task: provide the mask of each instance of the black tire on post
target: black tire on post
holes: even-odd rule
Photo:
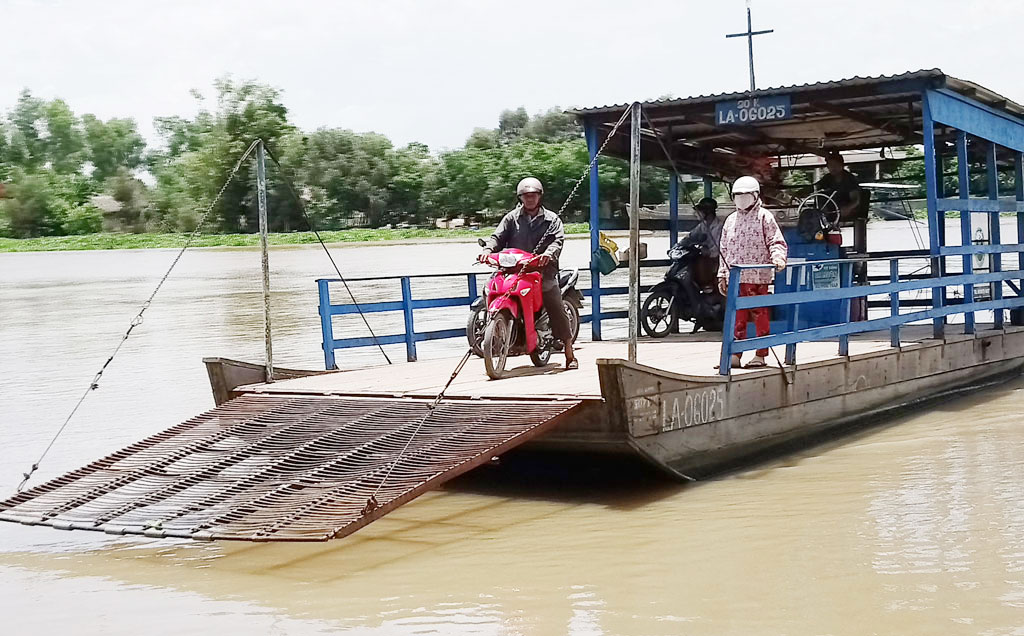
[[[482,346],[485,370],[490,379],[501,379],[504,374],[506,361],[509,355],[513,339],[513,323],[512,318],[508,311],[502,310],[490,320],[485,330]]]
[[[475,355],[479,357],[483,357],[483,353],[482,344],[487,323],[488,308],[484,305],[471,312],[467,322],[466,331],[467,342]]]
[[[646,299],[641,310],[640,319],[641,327],[648,336],[655,338],[661,338],[667,336],[678,319],[678,309],[676,305],[674,296],[668,288],[661,288],[653,291]]]

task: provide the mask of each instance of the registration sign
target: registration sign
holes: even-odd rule
[[[792,118],[791,99],[790,95],[777,95],[720,102],[716,104],[716,125],[739,125],[762,122],[786,120]]]
[[[811,282],[813,290],[834,289],[840,288],[839,264],[833,264],[811,265]]]

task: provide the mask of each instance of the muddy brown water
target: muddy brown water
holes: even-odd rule
[[[0,524],[0,609],[4,633],[139,634],[726,634],[1024,634],[1024,379],[890,421],[848,438],[698,485],[686,486],[610,469],[597,481],[581,483],[557,473],[514,481],[486,472],[424,497],[349,538],[322,544],[240,544],[157,541]],[[0,493],[9,494],[71,408],[171,259],[171,250],[0,254]],[[217,355],[259,361],[263,351],[257,251],[208,249],[188,253],[138,329],[48,456],[33,483],[64,472],[211,407],[202,356]],[[322,368],[314,278],[331,273],[322,253],[306,247],[273,250],[275,350],[279,366]],[[468,270],[476,247],[465,244],[344,248],[334,252],[350,276]],[[905,226],[887,224],[872,230],[880,242],[913,242]],[[450,328],[462,318],[449,312],[419,317],[421,328]],[[340,353],[345,366],[377,363],[380,352],[364,349]],[[461,341],[421,344],[422,357],[459,353]],[[363,300],[382,299],[398,290],[366,284],[356,289]],[[572,241],[567,249],[567,262],[585,262],[586,241]],[[358,322],[338,322],[341,334],[363,335]],[[402,347],[390,347],[388,353],[401,360]]]

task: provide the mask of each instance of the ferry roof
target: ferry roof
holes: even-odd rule
[[[927,89],[946,89],[963,95],[1019,119],[1024,119],[1023,106],[977,84],[947,75],[937,68],[886,76],[856,77],[835,81],[645,102],[641,104],[644,116],[641,160],[664,166],[668,165],[661,144],[669,148],[680,171],[727,176],[743,172],[744,168],[729,160],[729,155],[769,156],[813,154],[822,155],[832,151],[873,148],[922,143],[922,92]],[[716,118],[716,105],[749,98],[769,103],[773,100],[789,100],[789,118],[779,120],[721,124]],[[629,105],[620,104],[569,110],[586,125],[597,128],[599,142],[603,142],[615,122]],[[629,156],[629,127],[625,123],[606,147],[605,154],[625,158]],[[937,139],[943,140],[947,131],[936,129]]]

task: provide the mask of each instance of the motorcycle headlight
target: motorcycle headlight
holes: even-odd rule
[[[504,268],[508,268],[513,267],[519,263],[519,259],[516,255],[509,253],[502,252],[498,256],[498,265]]]

